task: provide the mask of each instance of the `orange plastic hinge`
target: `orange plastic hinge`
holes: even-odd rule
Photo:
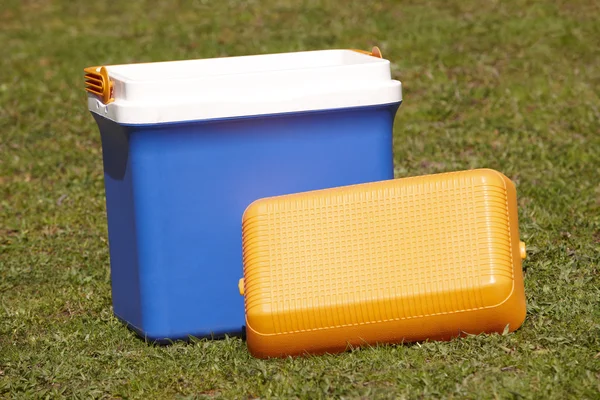
[[[371,51],[367,51],[358,49],[351,49],[354,51],[358,52],[372,56],[379,58],[382,58],[382,54],[380,49],[376,46],[374,46]]]
[[[84,69],[85,75],[85,90],[100,97],[105,105],[114,101],[113,94],[113,83],[109,78],[108,73],[105,67],[89,67]]]

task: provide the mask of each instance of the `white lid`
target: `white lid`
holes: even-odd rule
[[[99,96],[88,93],[88,106],[90,111],[122,124],[149,124],[306,111],[386,104],[402,101],[401,82],[391,79],[390,64],[388,60],[351,50],[322,50],[301,52],[206,59],[106,66],[106,70],[113,85],[112,102],[105,104]]]

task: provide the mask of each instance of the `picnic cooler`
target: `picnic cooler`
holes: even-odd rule
[[[519,239],[516,193],[514,184],[501,173],[487,169],[481,169],[391,180],[261,199],[252,203],[244,213],[243,226],[244,277],[238,285],[245,299],[247,344],[251,354],[260,358],[343,351],[348,347],[368,344],[406,342],[430,339],[445,340],[466,333],[503,332],[506,326],[512,332],[524,322],[526,307],[521,262],[525,255],[525,246]]]
[[[92,67],[85,70],[88,107],[98,125],[102,143],[114,314],[142,336],[155,341],[242,334],[244,322],[243,300],[234,286],[242,272],[241,220],[244,209],[257,198],[393,178],[392,131],[394,118],[401,101],[401,83],[391,78],[390,62],[380,57],[380,53],[349,50],[324,50],[289,53]]]

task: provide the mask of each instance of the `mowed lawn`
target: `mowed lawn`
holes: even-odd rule
[[[2,0],[0,7],[0,394],[0,398],[351,398],[600,399],[600,8],[597,1],[490,1],[486,0],[418,1],[96,1]],[[98,130],[86,107],[82,70],[86,66],[335,48],[369,48],[377,44],[392,63],[394,76],[403,82],[404,101],[395,123],[395,170],[398,177],[482,167],[497,168],[517,183],[521,235],[530,250],[524,264],[528,311],[526,322],[514,334],[473,336],[442,343],[430,342],[362,349],[338,355],[276,360],[253,360],[241,339],[203,340],[160,347],[144,343],[112,316],[101,146]]]

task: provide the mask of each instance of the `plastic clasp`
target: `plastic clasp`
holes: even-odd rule
[[[113,94],[113,84],[108,75],[106,68],[102,66],[103,67],[89,67],[84,69],[85,75],[85,90],[88,92],[99,96],[104,104],[108,104],[114,101]]]
[[[526,259],[526,244],[524,242],[520,241],[519,246],[520,244],[520,253],[521,259]]]
[[[380,49],[376,46],[374,46],[371,51],[367,51],[358,49],[351,49],[354,51],[365,54],[375,57],[380,58],[382,58],[382,54]]]
[[[244,280],[242,277],[238,282],[238,287],[240,295],[244,296],[245,289],[244,288]]]

